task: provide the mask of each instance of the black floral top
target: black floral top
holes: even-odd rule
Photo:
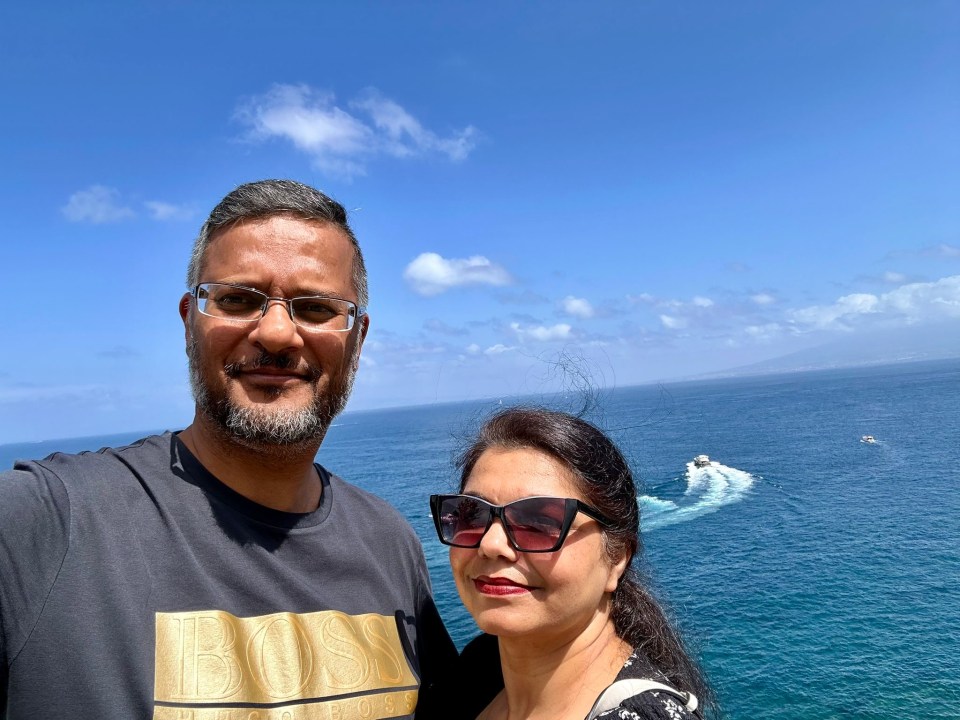
[[[665,691],[651,690],[626,699],[617,706],[596,716],[597,720],[688,720],[700,717],[699,715],[687,709],[682,699],[675,695]],[[639,659],[635,650],[626,661],[616,680],[638,678],[652,680],[666,684],[670,684],[661,674]]]
[[[424,717],[455,717],[461,720],[476,718],[503,688],[497,640],[495,636],[482,634],[469,643],[464,649],[457,664],[449,670],[438,703],[437,714],[424,713]],[[699,720],[700,714],[687,710],[682,699],[666,691],[651,690],[624,700],[619,705],[596,716],[600,720]],[[659,672],[634,651],[626,661],[616,680],[639,678],[670,684]],[[418,708],[417,718],[422,717]]]

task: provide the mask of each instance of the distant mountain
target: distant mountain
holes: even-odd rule
[[[901,328],[890,330],[856,333],[827,343],[756,363],[698,376],[705,379],[710,378],[796,372],[814,370],[873,365],[882,365],[915,361],[960,358],[960,320],[952,322]]]

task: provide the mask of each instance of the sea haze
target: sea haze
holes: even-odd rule
[[[590,417],[618,441],[641,479],[646,571],[702,658],[728,718],[795,720],[851,718],[866,720],[953,718],[960,716],[960,426],[960,360],[951,360],[620,389],[604,393]],[[427,495],[455,487],[452,459],[481,417],[500,407],[500,402],[455,404],[345,414],[331,431],[318,457],[329,469],[387,498],[409,518],[424,543],[438,604],[455,640],[462,646],[477,630],[461,606],[428,513]],[[0,464],[8,468],[15,457],[38,457],[59,449],[90,449],[135,439],[130,435],[0,447]],[[556,397],[550,403],[565,409],[577,407],[580,397]],[[695,468],[690,460],[704,452],[716,462],[707,468]],[[860,441],[867,433],[877,439],[873,445]]]

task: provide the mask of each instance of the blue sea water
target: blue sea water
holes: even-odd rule
[[[657,590],[700,654],[728,719],[776,718],[784,720],[960,718],[960,360],[618,389],[603,393],[591,417],[621,445],[641,480],[646,567]],[[331,431],[318,457],[328,468],[392,501],[409,519],[423,540],[440,610],[459,645],[472,636],[476,628],[461,607],[448,570],[445,549],[437,543],[425,501],[428,494],[454,488],[453,456],[481,417],[500,406],[498,402],[450,404],[345,414]],[[127,442],[136,436],[123,435],[0,447],[0,467],[9,467],[14,458],[39,457],[55,450],[74,451]],[[708,453],[715,464],[698,470],[690,459]],[[578,396],[553,399],[561,409],[575,408]],[[876,437],[875,445],[859,441],[866,433]]]

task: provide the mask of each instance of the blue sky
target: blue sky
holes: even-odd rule
[[[545,392],[566,380],[555,372],[556,359],[567,353],[598,384],[609,388],[718,371],[873,332],[960,330],[960,2],[863,2],[329,2],[5,3],[0,12],[2,269],[9,299],[0,374],[0,443],[184,426],[192,416],[178,306],[191,241],[208,210],[233,186],[262,177],[290,177],[318,186],[348,206],[370,270],[372,324],[351,409]]]

